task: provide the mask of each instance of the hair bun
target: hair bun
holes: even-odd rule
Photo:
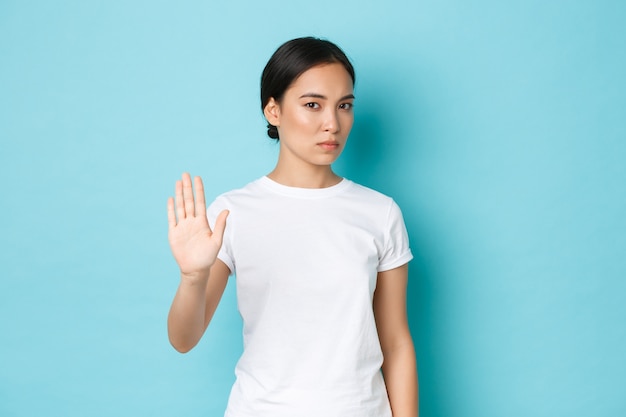
[[[268,123],[268,128],[267,133],[270,138],[275,139],[279,139],[278,131],[276,126],[269,124]]]

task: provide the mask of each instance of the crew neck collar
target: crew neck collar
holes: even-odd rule
[[[343,177],[341,181],[336,184],[329,187],[321,188],[306,188],[287,186],[279,183],[266,176],[263,176],[258,180],[259,184],[272,191],[281,195],[299,198],[310,198],[308,199],[324,198],[335,195],[342,191],[350,185],[351,181]]]

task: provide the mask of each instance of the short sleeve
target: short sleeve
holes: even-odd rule
[[[401,211],[398,205],[392,200],[391,200],[386,223],[384,246],[379,262],[377,270],[379,272],[390,270],[403,265],[410,261],[413,257],[409,244],[408,235]]]
[[[229,216],[224,234],[222,246],[217,256],[229,269],[232,275],[235,271],[235,263],[232,254],[232,227],[228,224],[232,222],[232,215]],[[229,208],[224,198],[219,197],[209,205],[207,209],[207,218],[211,229],[213,229],[218,215],[225,209]]]

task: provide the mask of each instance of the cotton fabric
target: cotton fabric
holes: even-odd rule
[[[407,233],[400,209],[391,198],[346,179],[329,188],[309,189],[284,186],[265,176],[239,189],[221,195],[209,206],[207,213],[211,226],[222,209],[230,210],[222,248],[218,256],[236,276],[238,307],[243,319],[244,351],[235,369],[236,381],[232,389],[225,417],[392,417],[383,378],[380,370],[383,359],[372,309],[372,302],[378,273],[398,267],[412,259]]]

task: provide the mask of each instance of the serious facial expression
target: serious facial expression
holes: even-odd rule
[[[353,110],[353,81],[342,64],[334,63],[313,67],[301,74],[286,91],[279,103],[272,99],[265,109],[265,114],[269,122],[278,127],[281,147],[281,158],[288,158],[295,162],[317,165],[329,165],[337,159],[344,147],[354,119]]]

